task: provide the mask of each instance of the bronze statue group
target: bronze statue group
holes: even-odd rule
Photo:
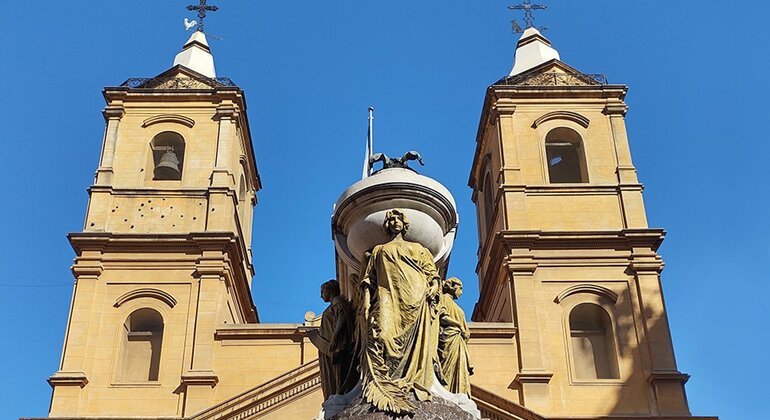
[[[350,277],[350,301],[340,295],[340,286],[337,280],[328,281],[321,286],[321,297],[329,306],[323,313],[319,330],[307,334],[319,351],[322,390],[325,398],[350,392],[360,380],[364,400],[377,410],[397,414],[413,414],[417,408],[416,401],[429,401],[432,397],[431,390],[436,380],[451,393],[470,395],[470,376],[473,372],[467,349],[469,334],[464,312],[454,301],[462,295],[462,283],[458,278],[441,279],[430,251],[418,243],[403,239],[410,225],[404,211],[394,209],[387,212],[383,227],[390,235],[391,241],[375,247],[362,258],[361,273]]]

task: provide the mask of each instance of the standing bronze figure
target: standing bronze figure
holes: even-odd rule
[[[354,356],[354,313],[350,303],[340,295],[340,287],[337,280],[331,280],[321,285],[321,298],[330,304],[323,313],[319,330],[312,330],[308,332],[308,337],[319,350],[319,360],[321,375],[321,383],[324,399],[336,394],[344,394],[353,389],[359,378],[357,367],[357,360]]]
[[[470,363],[467,344],[470,335],[470,331],[467,325],[464,312],[455,301],[462,295],[462,282],[457,278],[452,277],[443,282],[443,293],[441,297],[439,315],[440,331],[438,348],[442,377],[445,387],[452,393],[462,393],[470,396],[470,380],[469,376],[473,374],[473,368]]]
[[[415,409],[413,396],[422,401],[431,400],[430,389],[435,378],[434,367],[438,362],[437,350],[438,342],[438,302],[440,295],[440,280],[431,252],[418,243],[407,241],[403,238],[409,227],[409,223],[403,211],[395,209],[387,212],[384,225],[391,238],[389,242],[374,247],[359,280],[362,315],[366,327],[361,357],[361,375],[364,400],[378,409],[396,414],[413,413]]]

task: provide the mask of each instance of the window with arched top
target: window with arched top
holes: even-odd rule
[[[546,137],[545,144],[549,181],[551,183],[584,183],[588,182],[588,176],[585,161],[585,157],[582,138],[577,132],[569,128],[563,127],[551,130]]]
[[[574,307],[569,313],[569,325],[573,367],[575,378],[579,380],[610,379],[620,379],[619,373],[613,326],[610,316],[603,307],[592,303],[581,303]]]
[[[117,377],[119,381],[130,382],[145,382],[158,380],[160,364],[160,358],[164,326],[162,315],[154,309],[148,308],[143,308],[132,312],[122,326],[121,351]]]
[[[159,134],[154,137],[150,143],[152,155],[152,161],[153,165],[152,172],[152,180],[181,180],[185,156],[185,142],[182,136],[174,132],[167,131]]]

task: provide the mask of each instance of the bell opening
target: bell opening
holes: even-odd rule
[[[184,154],[185,144],[183,139],[179,134],[171,132],[163,132],[154,137],[151,144],[153,159],[153,180],[181,180],[184,160]]]

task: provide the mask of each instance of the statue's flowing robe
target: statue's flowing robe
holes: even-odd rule
[[[361,373],[365,400],[381,410],[396,413],[412,413],[416,407],[408,399],[408,393],[413,392],[421,402],[431,399],[430,389],[434,379],[434,363],[438,363],[437,347],[438,337],[437,302],[431,301],[429,296],[430,286],[438,281],[437,271],[431,253],[420,244],[401,240],[394,240],[374,248],[370,257],[362,280],[370,288],[364,294],[364,304],[368,306],[366,321],[367,328],[361,361]]]
[[[467,342],[470,332],[466,322],[464,311],[456,304],[451,295],[444,293],[441,297],[439,315],[440,329],[438,351],[441,367],[442,378],[446,388],[453,393],[463,393],[470,396],[470,376],[472,368],[468,354]]]
[[[319,332],[320,337],[328,344],[319,348],[319,362],[321,374],[321,385],[325,400],[333,394],[344,394],[350,391],[358,381],[358,373],[353,352],[354,316],[352,307],[346,299],[340,296],[336,296],[332,300],[328,308],[323,312]]]

